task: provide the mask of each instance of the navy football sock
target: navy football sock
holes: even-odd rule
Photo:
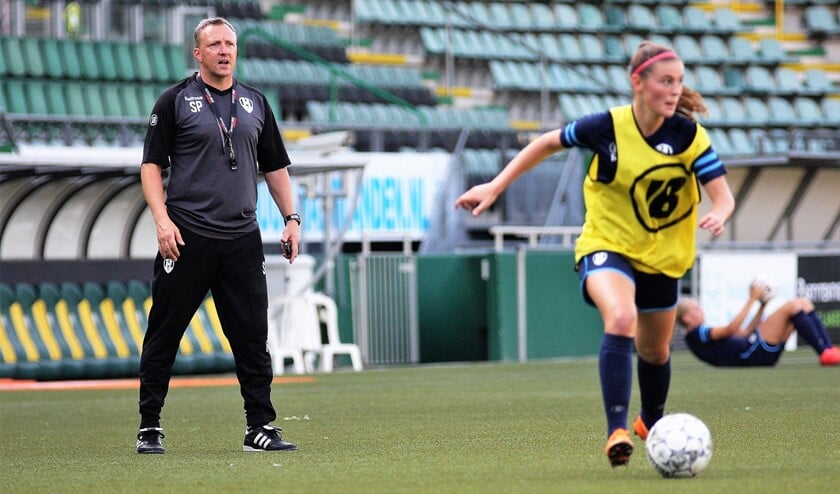
[[[802,310],[791,318],[791,320],[798,333],[808,344],[814,348],[818,355],[831,346],[829,337],[822,324],[813,312],[807,314]]]
[[[608,434],[618,428],[627,428],[627,412],[632,385],[632,360],[633,338],[608,334],[604,334],[599,353],[599,370],[603,401],[607,420]]]
[[[649,363],[640,358],[637,358],[637,368],[641,405],[641,416],[643,421],[648,428],[652,427],[654,423],[663,416],[670,383],[671,371],[670,358],[664,365],[657,365]]]

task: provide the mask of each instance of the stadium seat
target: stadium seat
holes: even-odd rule
[[[797,123],[799,126],[810,127],[823,126],[825,122],[824,116],[818,103],[810,97],[799,96],[794,98],[793,103],[794,110],[797,118]]]
[[[840,126],[840,99],[826,97],[822,99],[820,105],[827,125]]]
[[[823,94],[836,92],[838,87],[833,81],[829,79],[825,71],[819,68],[808,68],[804,74],[804,84],[807,89],[815,94]]]
[[[122,67],[122,60],[118,67],[118,57],[115,50],[116,44],[109,41],[92,41],[92,46],[95,57],[95,62],[98,67],[99,76],[97,79],[108,81],[113,81],[118,79],[120,75],[120,70]],[[86,44],[86,42],[81,43]]]
[[[728,126],[742,126],[746,124],[748,120],[746,113],[742,104],[737,98],[728,96],[720,98],[721,108],[725,116],[725,121]]]
[[[60,45],[62,41],[56,38],[39,38],[38,42],[41,53],[44,66],[44,76],[53,79],[62,79],[69,76],[65,71],[65,67],[62,62],[62,58]]]
[[[713,128],[708,130],[708,132],[712,145],[719,156],[724,157],[732,156],[737,153],[727,133],[722,128]]]
[[[25,59],[21,43],[21,39],[16,37],[6,37],[0,36],[0,54],[5,60],[5,71],[7,75],[15,77],[21,77],[25,75],[27,70]]]
[[[579,23],[579,15],[572,5],[560,3],[555,3],[553,7],[553,14],[548,6],[535,2],[531,4],[532,17],[536,20],[542,18],[541,23],[553,19],[553,28],[558,31],[571,33],[577,31]],[[534,24],[538,26],[541,24]]]
[[[747,66],[744,72],[744,80],[746,87],[751,93],[758,94],[776,93],[778,88],[771,72],[766,67],[758,65]]]
[[[767,101],[768,105],[768,110],[771,117],[769,125],[780,127],[784,127],[796,125],[796,118],[794,110],[790,102],[783,98],[778,96],[770,96]]]
[[[578,18],[579,20],[578,29],[585,32],[598,32],[611,30],[606,27],[604,16],[600,9],[595,5],[587,3],[578,3],[577,8]]]
[[[693,34],[710,33],[714,32],[713,26],[707,14],[699,8],[693,5],[688,5],[683,8],[682,15],[684,23],[683,27],[683,31],[688,34]]]
[[[755,126],[763,126],[769,122],[770,116],[764,100],[757,97],[745,97],[743,103],[748,125]]]
[[[703,53],[704,63],[713,64],[719,64],[724,63],[730,60],[730,54],[727,46],[723,39],[720,36],[709,34],[701,36],[699,43],[702,53]]]
[[[649,7],[635,2],[627,7],[626,16],[627,26],[631,29],[642,32],[648,33],[657,30],[658,25],[656,17]]]
[[[733,152],[735,155],[746,156],[754,156],[757,150],[754,143],[745,130],[739,127],[735,127],[729,130],[728,134],[733,147]]]
[[[772,80],[775,79],[775,88],[772,90],[777,93],[793,95],[807,92],[801,81],[797,72],[787,67],[777,67],[772,75]]]
[[[738,15],[728,6],[719,6],[712,11],[712,17],[715,28],[720,32],[730,34],[745,30],[745,29]]]
[[[656,24],[656,31],[669,34],[674,34],[683,32],[685,28],[682,15],[676,6],[667,4],[660,4],[655,8]]]
[[[733,36],[729,38],[728,45],[728,51],[730,56],[729,62],[748,64],[756,63],[759,61],[756,53],[750,41],[745,38],[737,36]]]

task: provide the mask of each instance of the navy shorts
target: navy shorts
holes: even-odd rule
[[[594,307],[595,305],[585,289],[585,280],[588,275],[601,270],[611,270],[619,272],[634,282],[636,288],[635,299],[635,304],[640,311],[657,311],[668,310],[676,306],[679,293],[679,279],[669,277],[662,274],[649,274],[634,269],[628,260],[620,254],[608,251],[599,251],[583,257],[577,265],[576,269],[579,275],[581,291],[586,303]]]

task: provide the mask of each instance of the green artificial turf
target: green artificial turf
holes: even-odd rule
[[[317,375],[314,382],[275,385],[273,396],[285,438],[299,444],[299,452],[243,453],[241,447],[245,423],[237,387],[172,388],[163,413],[166,455],[136,455],[133,446],[138,423],[136,391],[12,391],[0,393],[0,493],[226,492],[351,493],[473,493],[518,492],[620,493],[699,492],[708,493],[837,492],[840,471],[840,368],[821,368],[811,350],[803,349],[784,355],[778,367],[766,369],[713,369],[682,353],[675,353],[668,412],[686,411],[704,419],[712,432],[715,452],[708,468],[695,479],[664,480],[650,467],[640,440],[628,468],[611,469],[604,455],[605,427],[595,358],[527,363],[493,363],[395,368]],[[638,412],[638,391],[634,388],[630,420]]]

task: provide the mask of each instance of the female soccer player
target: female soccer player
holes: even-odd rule
[[[734,208],[734,200],[725,178],[726,170],[711,145],[705,129],[692,116],[706,111],[701,95],[683,86],[684,68],[680,57],[669,48],[643,41],[631,59],[629,70],[633,97],[630,105],[616,107],[566,124],[562,129],[545,133],[523,148],[492,181],[474,186],[459,197],[454,204],[478,215],[489,207],[512,181],[563,148],[583,147],[595,152],[583,184],[586,213],[582,233],[576,244],[575,257],[585,302],[598,308],[605,326],[599,354],[600,383],[607,422],[606,454],[612,466],[626,465],[634,449],[626,422],[632,385],[632,359],[634,340],[638,356],[637,368],[642,411],[633,428],[644,438],[649,427],[662,416],[671,379],[669,344],[674,329],[679,280],[694,262],[696,226],[719,236]],[[711,199],[711,210],[698,220],[697,204],[700,199],[699,181]]]
[[[778,362],[786,342],[794,329],[816,352],[822,365],[827,366],[840,365],[840,349],[834,347],[822,322],[816,315],[812,301],[805,297],[791,298],[764,320],[764,310],[770,297],[766,296],[767,286],[760,283],[753,283],[750,287],[748,301],[728,325],[712,327],[706,324],[703,311],[696,300],[691,298],[682,299],[677,306],[677,322],[686,328],[685,340],[690,350],[700,359],[714,366],[728,367],[741,366],[772,366]],[[742,326],[754,303],[759,302],[759,308],[749,323]]]

